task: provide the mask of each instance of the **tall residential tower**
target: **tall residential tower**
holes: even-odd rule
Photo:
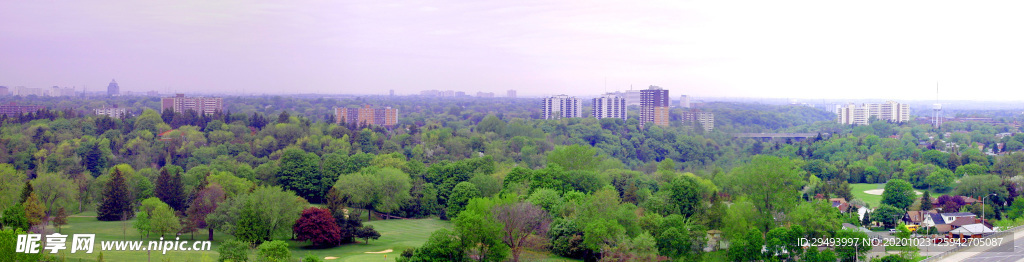
[[[575,97],[571,97],[564,94],[560,95],[544,98],[542,102],[542,118],[545,119],[572,118],[577,118],[581,117],[581,104],[579,99]]]
[[[648,89],[640,90],[640,124],[643,125],[649,122],[653,122],[655,125],[664,126],[669,126],[669,91],[660,87],[651,85]]]
[[[595,118],[599,119],[606,118],[618,118],[623,120],[627,120],[627,107],[625,98],[611,93],[609,93],[593,99],[593,103],[592,112]]]

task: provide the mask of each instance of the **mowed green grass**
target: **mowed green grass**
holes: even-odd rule
[[[329,261],[394,261],[405,248],[421,246],[435,230],[452,227],[450,222],[436,219],[408,219],[406,220],[382,220],[366,222],[364,224],[373,226],[382,236],[377,240],[371,240],[369,244],[360,242],[327,249],[308,249],[308,242],[288,241],[296,262],[310,253],[322,259],[326,257],[338,257]],[[92,255],[79,252],[72,254],[65,250],[58,255],[74,261],[81,259],[85,261],[95,261],[100,251],[100,241],[142,240],[159,241],[159,235],[143,239],[132,226],[134,220],[123,222],[119,221],[111,222],[97,221],[94,212],[86,212],[69,218],[69,224],[63,227],[62,234],[96,234],[96,246]],[[233,239],[233,236],[215,232],[211,251],[169,251],[165,254],[155,251],[149,254],[145,251],[107,251],[102,253],[106,261],[151,261],[181,261],[216,261],[219,255],[216,250],[222,242]],[[195,232],[196,241],[205,240],[206,230]],[[379,254],[369,254],[364,252],[377,252],[392,249],[394,252]],[[191,235],[182,235],[180,240],[191,240]],[[254,249],[249,256],[254,259],[255,253]]]
[[[866,202],[871,208],[875,208],[879,207],[882,196],[880,195],[875,195],[864,193],[868,190],[879,189],[884,189],[885,184],[875,184],[857,183],[855,184],[850,184],[851,193],[855,199],[860,199]],[[931,197],[937,197],[945,193],[938,193],[933,190],[925,190],[930,192]],[[915,191],[919,198],[923,192],[923,191],[915,189]]]
[[[337,257],[328,261],[360,262],[367,261],[394,261],[406,248],[422,246],[434,231],[444,228],[452,229],[451,222],[430,218],[428,219],[381,220],[365,222],[364,225],[372,225],[382,236],[377,240],[370,240],[369,244],[360,242],[326,249],[310,249],[308,242],[288,241],[294,260],[297,261],[309,254],[316,256],[322,260],[327,257]],[[95,220],[95,212],[86,212],[69,217],[69,224],[63,227],[62,234],[68,235],[77,234],[97,234],[96,245],[92,254],[86,254],[79,252],[72,254],[65,250],[57,255],[71,261],[95,261],[100,251],[100,241],[140,240],[159,241],[159,236],[153,236],[143,239],[132,226],[135,220],[107,222]],[[222,242],[233,239],[233,236],[215,232],[211,251],[168,251],[165,255],[156,250],[149,254],[145,251],[108,251],[102,253],[106,261],[216,261],[219,255],[216,250]],[[528,261],[578,261],[553,255],[548,252],[524,251],[522,257]],[[206,230],[196,232],[195,241],[205,240]],[[181,235],[181,240],[192,240],[191,235]],[[389,249],[393,252],[374,254],[365,252],[381,252]],[[249,258],[255,258],[255,250],[251,250]]]
[[[850,184],[851,192],[852,196],[856,199],[859,199],[865,202],[872,208],[877,208],[880,204],[881,199],[881,195],[873,195],[865,193],[864,191],[875,189],[880,189],[884,188],[884,184],[872,184],[859,183],[855,184]]]

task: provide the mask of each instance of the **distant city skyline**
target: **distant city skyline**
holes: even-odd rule
[[[1024,3],[1005,1],[994,2],[872,1],[851,3],[812,1],[657,1],[650,2],[450,1],[299,1],[260,3],[233,1],[130,2],[103,0],[54,4],[29,1],[5,3],[0,10],[0,37],[0,86],[38,88],[60,86],[100,93],[115,78],[122,92],[261,94],[346,94],[369,95],[412,95],[424,90],[455,90],[469,94],[494,93],[498,98],[513,88],[519,97],[540,97],[563,94],[582,97],[655,85],[691,97],[764,97],[768,98],[934,100],[936,81],[940,87],[939,99],[1024,101],[1024,80],[1015,76],[1024,69],[1024,39],[1014,34],[1024,19],[1016,13]]]

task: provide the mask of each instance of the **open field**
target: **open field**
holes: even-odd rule
[[[373,261],[393,261],[407,248],[421,246],[433,232],[442,228],[452,228],[450,221],[430,219],[378,220],[363,223],[372,226],[382,235],[378,240],[371,240],[369,244],[355,243],[327,249],[307,249],[308,242],[288,241],[293,255],[296,261],[309,254],[314,255],[322,259],[332,257],[328,261],[350,262]],[[133,220],[125,222],[112,222],[96,221],[94,212],[85,212],[69,217],[69,224],[63,227],[62,234],[69,235],[77,233],[82,234],[97,234],[96,246],[93,254],[85,254],[78,252],[71,254],[66,251],[58,255],[74,261],[95,261],[98,255],[101,241],[130,240],[159,241],[159,235],[142,239],[132,226]],[[155,251],[150,254],[145,251],[111,251],[103,252],[104,260],[109,261],[216,261],[218,257],[217,249],[223,241],[233,239],[233,236],[215,232],[212,251],[168,251],[165,255]],[[523,257],[532,261],[576,261],[541,252],[524,251]],[[206,230],[196,232],[195,241],[205,240]],[[191,235],[182,235],[181,240],[192,240]],[[255,257],[255,251],[251,252],[250,257]]]
[[[855,199],[860,199],[866,202],[872,208],[876,208],[880,205],[882,189],[884,188],[885,184],[875,184],[857,183],[855,184],[850,184],[851,193]],[[948,193],[938,193],[933,190],[923,190],[915,189],[916,195],[921,196],[924,191],[929,191],[932,197],[937,197]]]

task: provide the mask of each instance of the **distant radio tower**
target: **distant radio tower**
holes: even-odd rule
[[[942,123],[942,107],[940,103],[939,102],[939,94],[938,81],[936,84],[936,101],[934,105],[933,103],[933,124],[936,129],[940,128]]]

